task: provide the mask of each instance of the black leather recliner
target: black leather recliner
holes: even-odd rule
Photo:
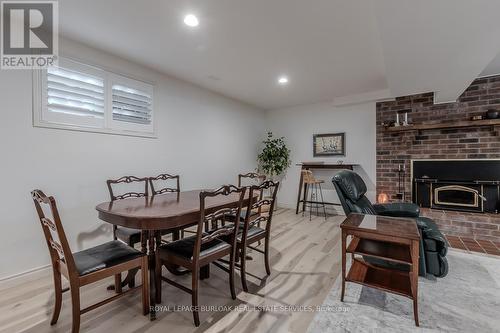
[[[367,189],[366,185],[360,176],[354,172],[349,170],[342,170],[333,177],[332,181],[340,200],[342,206],[346,215],[350,213],[360,213],[365,214],[415,218],[418,227],[422,237],[420,247],[419,275],[424,276],[430,274],[439,277],[444,277],[448,272],[448,264],[446,256],[448,244],[444,236],[439,230],[434,221],[428,218],[419,216],[420,210],[418,206],[412,203],[402,203],[372,204],[365,195]],[[374,264],[385,266],[390,265],[388,262],[376,259],[368,258],[368,260]]]

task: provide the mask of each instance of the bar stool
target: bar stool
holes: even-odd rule
[[[321,180],[317,180],[313,175],[312,171],[308,170],[301,170],[302,174],[303,182],[306,188],[309,187],[311,188],[311,199],[305,202],[305,208],[309,207],[310,211],[310,221],[312,217],[312,212],[313,208],[316,208],[316,214],[319,215],[319,207],[322,206],[325,218],[327,219],[326,209],[323,197],[321,185],[325,181]],[[320,195],[321,201],[318,201],[318,188]],[[313,192],[315,200],[312,200]],[[304,217],[304,210],[302,214]]]

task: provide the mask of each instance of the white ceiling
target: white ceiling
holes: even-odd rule
[[[380,92],[394,96],[434,90],[441,101],[455,99],[472,80],[477,77],[500,51],[498,40],[500,33],[500,1],[484,0],[263,0],[205,0],[195,1],[173,0],[164,1],[158,0],[60,0],[60,30],[63,35],[153,68],[157,70],[264,109],[276,109],[295,105],[338,100],[358,100],[363,96],[375,96]],[[191,29],[183,25],[183,15],[194,12],[200,19],[199,28]],[[287,86],[279,86],[276,81],[280,74],[288,74],[290,81]]]
[[[375,11],[378,21],[384,53],[387,79],[393,96],[400,96],[418,92],[435,92],[435,102],[445,102],[454,101],[483,70],[500,51],[499,39],[500,33],[500,1],[480,0],[378,0]]]

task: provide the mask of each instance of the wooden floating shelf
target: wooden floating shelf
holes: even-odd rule
[[[415,124],[406,126],[388,127],[385,128],[385,131],[390,132],[419,131],[438,129],[448,129],[470,127],[497,126],[500,126],[500,119],[485,119],[481,120],[476,120],[464,121],[450,122],[431,124]]]

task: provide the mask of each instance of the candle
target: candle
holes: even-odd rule
[[[395,126],[399,126],[399,113],[396,113],[396,121]]]
[[[407,126],[408,124],[408,114],[409,113],[405,112],[405,116],[404,125]]]

